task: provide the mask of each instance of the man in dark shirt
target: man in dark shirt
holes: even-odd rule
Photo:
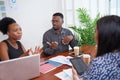
[[[46,32],[44,33],[43,38],[43,48],[44,54],[48,56],[56,53],[67,51],[69,50],[69,45],[73,48],[75,46],[77,46],[77,42],[78,43],[76,39],[74,37],[71,31],[62,27],[63,21],[64,23],[63,18],[63,14],[61,13],[55,13],[54,15],[53,13],[52,22],[53,27]]]

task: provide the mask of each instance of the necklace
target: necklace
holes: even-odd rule
[[[7,40],[8,42],[13,48],[18,49],[18,46],[16,42],[14,43],[10,42],[12,41]]]

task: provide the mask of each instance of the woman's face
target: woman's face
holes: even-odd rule
[[[22,36],[22,31],[20,26],[16,23],[13,23],[9,25],[7,35],[8,33],[9,38],[11,38],[15,40],[20,40]]]
[[[96,26],[94,37],[95,40],[97,45],[98,45],[98,30]]]

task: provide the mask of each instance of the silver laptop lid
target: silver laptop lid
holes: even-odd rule
[[[0,62],[0,80],[28,80],[36,77],[40,75],[40,55],[39,54],[35,54],[35,55],[28,56],[14,59]]]

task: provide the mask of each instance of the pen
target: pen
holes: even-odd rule
[[[39,65],[41,66],[45,64],[49,63],[50,62],[45,62],[41,64]]]

